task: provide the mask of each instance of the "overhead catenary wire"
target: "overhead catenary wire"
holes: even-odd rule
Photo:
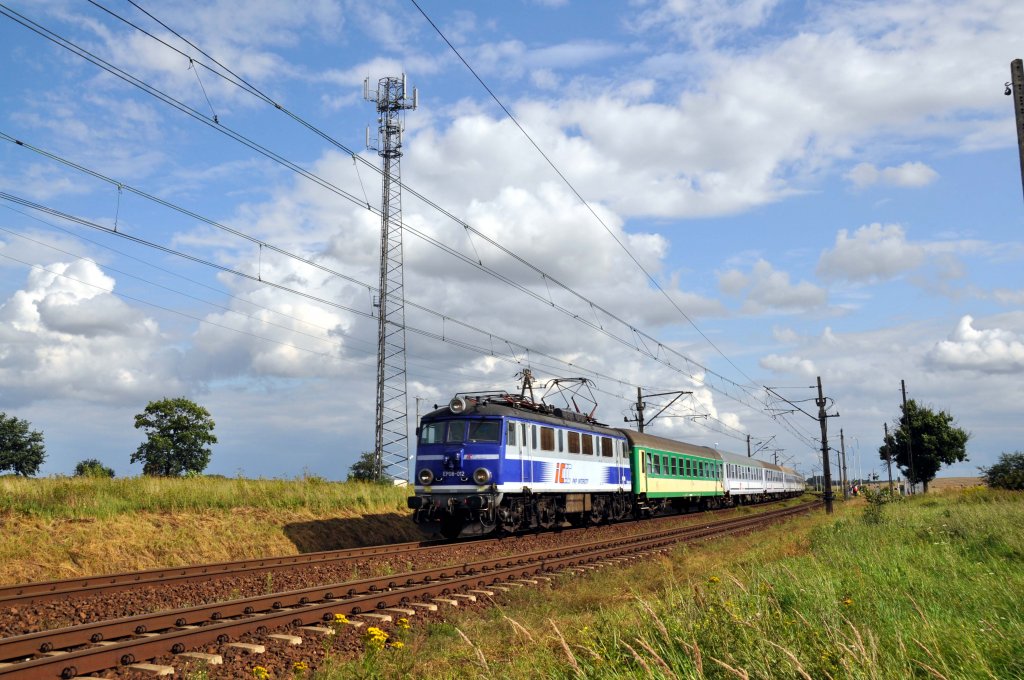
[[[406,229],[417,236],[529,295],[538,299],[581,322],[627,346],[632,346],[642,354],[684,374],[697,385],[703,385],[757,411],[764,411],[763,404],[755,406],[725,388],[718,387],[706,379],[710,375],[735,387],[749,397],[748,388],[702,365],[633,326],[541,270],[516,254],[411,189],[413,195],[425,201],[485,240],[545,277],[545,283],[549,281],[569,292],[586,303],[627,327],[633,333],[652,342],[654,349],[647,347],[643,350],[616,335],[606,331],[595,316],[596,323],[589,323],[567,308],[554,305],[551,301],[493,270],[483,266],[478,253],[476,261],[406,225]],[[358,198],[243,136],[222,126],[212,125],[207,117],[68,41],[30,20],[22,21],[6,12],[2,12],[8,17],[29,28],[43,37],[73,52],[122,79],[264,155],[362,207],[367,204]],[[250,86],[247,89],[342,149],[377,172],[381,171],[356,154]],[[684,369],[658,357],[662,351],[679,356],[685,364]],[[694,375],[691,366],[701,370],[702,376]],[[0,8],[11,11],[0,3]]]
[[[555,302],[447,245],[408,225],[403,225],[406,231],[439,248],[477,269],[488,273],[497,279],[624,346],[631,348],[673,370],[684,374],[696,384],[705,386],[754,410],[760,411],[762,407],[752,405],[725,389],[718,387],[695,375],[688,370],[684,370],[647,348],[643,349],[600,325],[582,317],[566,307]],[[136,195],[253,243],[269,249],[335,276],[372,290],[377,290],[369,285],[317,262],[302,257],[173,203],[50,152],[0,131],[0,138],[100,180],[117,186]],[[579,296],[590,304],[628,327],[632,333],[648,338],[657,348],[669,350],[664,344],[617,317],[598,305]],[[406,300],[408,306],[439,316],[442,314]],[[683,361],[707,371],[703,366],[680,354]],[[480,330],[459,320],[459,324],[474,330]]]
[[[503,252],[529,268],[539,275],[577,297],[582,301],[601,311],[613,319],[627,327],[632,332],[645,337],[652,342],[657,343],[658,347],[679,356],[682,360],[699,368],[705,375],[710,374],[731,384],[749,394],[747,386],[741,385],[682,354],[670,347],[666,346],[655,338],[634,327],[629,323],[615,315],[606,309],[594,303],[557,279],[551,276],[523,258],[462,220],[449,211],[443,208],[414,189],[402,184],[403,190],[424,202],[428,205],[464,227],[467,231],[475,234]],[[270,104],[322,138],[351,156],[363,162],[375,172],[380,173],[380,169],[359,156],[354,151],[331,136],[284,107],[243,78],[162,21],[143,8],[136,2],[129,0],[132,5],[191,47],[211,60],[231,76],[230,78],[205,64],[201,64],[211,72],[221,77],[257,97]],[[610,234],[640,268],[647,277],[669,301],[720,354],[732,365],[732,362],[693,322],[658,283],[647,270],[643,268],[633,255],[628,250],[609,229]],[[193,60],[191,56],[129,20],[110,10],[94,0],[87,0],[92,4],[114,17],[168,47],[186,58]],[[600,218],[565,178],[552,163],[554,169],[570,187],[591,213],[600,221]],[[476,263],[480,268],[493,276],[498,274],[484,266],[478,254]],[[509,115],[518,126],[518,122],[495,96],[495,99]],[[749,407],[758,410],[762,410],[763,406],[755,407],[750,404],[745,404]],[[704,380],[691,375],[700,384],[704,384]],[[596,330],[604,330],[599,321]],[[407,225],[402,225],[405,229],[411,231]],[[608,226],[601,221],[602,225],[608,230]],[[481,84],[490,91],[481,79]],[[730,394],[722,392],[728,397],[732,398]],[[572,314],[574,318],[579,319],[578,315]],[[351,195],[345,197],[352,201]],[[516,285],[521,291],[524,287]],[[505,279],[506,284],[511,282]],[[538,146],[538,151],[543,155]],[[545,160],[551,161],[545,156]],[[202,63],[196,60],[197,64]],[[529,135],[523,130],[524,134]]]

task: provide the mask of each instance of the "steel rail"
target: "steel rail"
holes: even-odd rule
[[[187,582],[239,576],[248,572],[280,571],[342,563],[368,557],[379,557],[452,546],[456,541],[442,539],[313,552],[296,555],[220,562],[182,567],[162,568],[107,574],[88,577],[0,586],[0,607],[11,607],[39,603],[51,600],[128,590],[147,585],[175,585]],[[484,543],[508,541],[536,534],[529,532],[491,538],[472,539]],[[660,520],[677,519],[685,515],[670,515],[653,518]],[[586,527],[559,530],[564,533],[587,531]],[[710,512],[723,512],[734,508],[725,508]]]
[[[17,672],[19,678],[70,678],[78,674],[112,668],[214,642],[221,644],[246,633],[262,634],[275,627],[307,624],[332,618],[335,613],[358,614],[403,604],[409,601],[475,587],[480,588],[503,581],[617,557],[663,549],[678,542],[698,540],[751,529],[813,508],[814,503],[697,526],[680,527],[607,541],[597,541],[558,549],[535,551],[512,558],[500,558],[400,575],[255,597],[196,608],[179,610],[32,634],[0,641],[0,659],[10,660],[37,653],[51,654],[0,668],[0,676]],[[200,627],[163,633],[156,637],[110,641],[110,637],[140,635],[161,627],[178,628],[214,621]],[[100,642],[107,644],[54,654],[68,648]],[[348,588],[341,599],[334,594],[342,588]]]

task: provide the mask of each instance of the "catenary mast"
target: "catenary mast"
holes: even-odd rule
[[[376,146],[371,146],[367,127],[367,145],[383,158],[379,289],[378,308],[378,330],[375,439],[375,476],[379,479],[390,478],[408,480],[409,468],[406,342],[405,330],[402,215],[400,169],[405,110],[417,108],[418,94],[415,88],[409,98],[404,74],[400,77],[387,77],[379,79],[376,92],[371,95],[368,78],[364,83],[364,98],[376,104],[378,116],[378,135]]]

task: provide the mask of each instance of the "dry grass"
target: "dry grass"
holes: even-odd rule
[[[934,491],[938,492],[951,491],[958,491],[964,489],[983,485],[982,477],[946,477],[944,478],[935,478],[929,485],[929,492]]]
[[[281,555],[378,543],[419,540],[422,532],[411,522],[405,504],[406,490],[377,485],[330,483],[314,478],[294,480],[188,479],[135,478],[112,480],[58,478],[42,479],[0,478],[0,581],[5,584],[274,555]]]

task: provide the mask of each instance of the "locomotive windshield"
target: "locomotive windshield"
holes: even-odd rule
[[[425,424],[421,427],[419,440],[420,444],[459,443],[467,442],[474,443],[499,443],[501,436],[501,425],[499,420],[453,420]]]

